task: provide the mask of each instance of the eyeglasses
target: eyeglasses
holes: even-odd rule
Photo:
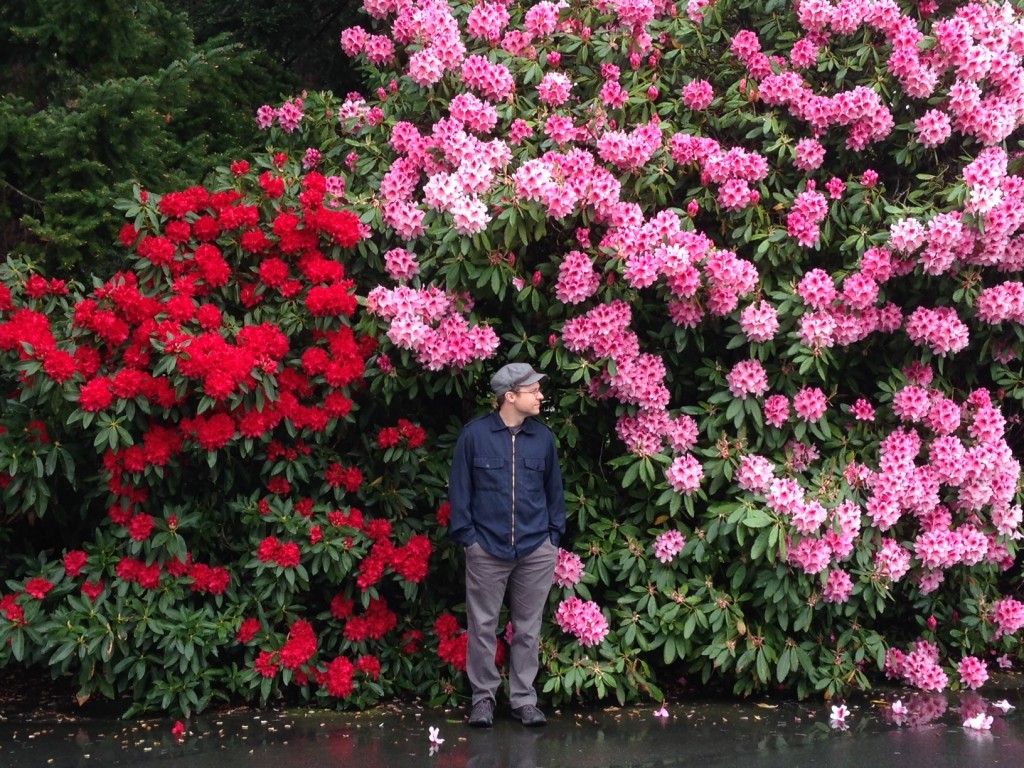
[[[513,390],[517,394],[529,394],[535,397],[542,396],[541,388],[539,387],[532,389],[521,389]]]

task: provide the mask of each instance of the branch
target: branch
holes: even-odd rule
[[[20,190],[5,179],[0,179],[0,181],[7,187],[23,198],[41,207],[44,207],[44,202],[35,198]]]

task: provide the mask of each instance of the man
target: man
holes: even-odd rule
[[[538,707],[534,683],[539,667],[539,639],[543,612],[552,583],[560,539],[565,529],[566,507],[555,441],[550,428],[536,420],[543,400],[541,381],[546,377],[525,363],[511,363],[501,368],[491,379],[491,387],[498,399],[497,409],[466,424],[457,442],[450,477],[451,537],[465,547],[466,602],[468,619],[467,673],[472,689],[471,727],[492,726],[496,694],[501,681],[495,662],[497,623],[507,587],[512,631],[509,659],[509,694],[512,716],[529,727],[545,725],[545,716]]]

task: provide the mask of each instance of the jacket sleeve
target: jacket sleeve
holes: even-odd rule
[[[449,534],[455,542],[468,546],[476,542],[476,534],[472,514],[473,480],[472,476],[473,456],[472,445],[473,439],[464,428],[456,443],[449,480],[449,491],[450,515]]]
[[[549,433],[549,459],[545,464],[550,468],[545,483],[545,490],[549,519],[549,533],[552,543],[558,546],[566,526],[566,504],[562,478],[557,449],[553,434]]]

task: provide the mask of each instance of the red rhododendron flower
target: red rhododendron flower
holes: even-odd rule
[[[301,552],[297,544],[293,542],[289,542],[281,545],[275,557],[275,561],[279,566],[287,568],[297,566],[301,560]]]
[[[378,658],[370,655],[361,656],[356,665],[357,669],[374,680],[378,680],[381,672],[381,665]]]
[[[460,671],[466,671],[466,663],[468,640],[468,633],[462,632],[457,635],[441,639],[438,646],[438,655],[441,660],[450,664]]]
[[[74,357],[76,362],[77,372],[86,380],[91,380],[96,376],[101,364],[101,358],[99,352],[92,347],[83,344],[78,346],[74,353]]]
[[[242,622],[237,633],[237,638],[240,644],[247,644],[252,641],[261,629],[261,625],[258,619],[249,617]]]
[[[397,428],[402,437],[406,440],[407,444],[410,449],[415,449],[423,445],[426,439],[426,431],[417,425],[405,419],[399,419],[397,423]]]
[[[323,408],[324,413],[331,418],[344,418],[351,412],[352,402],[347,396],[340,392],[332,392],[325,397]]]
[[[184,440],[184,436],[177,429],[170,427],[163,427],[159,425],[151,425],[143,438],[143,452],[147,465],[160,467],[165,466],[181,451]]]
[[[24,616],[24,609],[16,603],[18,593],[3,596],[0,600],[0,615],[4,615],[7,619],[16,624],[24,625],[25,621]]]
[[[203,215],[196,220],[192,225],[192,230],[194,238],[200,242],[210,242],[216,240],[221,231],[221,226],[217,219],[209,215]]]
[[[26,296],[32,298],[40,298],[44,296],[48,293],[48,284],[47,279],[38,274],[32,274],[24,281],[23,290]]]
[[[320,286],[313,286],[308,292],[306,298],[306,307],[314,317],[341,316],[351,317],[357,308],[358,304],[353,291],[354,283],[346,280],[332,285]]]
[[[289,273],[290,269],[287,263],[277,257],[267,258],[260,262],[258,273],[260,281],[267,286],[271,288],[279,288],[289,277]]]
[[[459,633],[461,629],[455,616],[448,613],[444,613],[435,620],[434,627],[435,632],[439,638],[447,638],[452,637]]]
[[[359,489],[363,481],[363,476],[360,470],[355,467],[345,467],[337,462],[329,466],[325,475],[326,482],[333,487],[343,487],[347,492],[354,493]]]
[[[261,542],[257,551],[257,558],[262,562],[268,562],[276,559],[278,551],[280,550],[281,544],[279,540],[273,536],[268,536]]]
[[[127,527],[132,517],[132,512],[130,508],[127,508],[120,503],[116,503],[108,509],[107,514],[111,521],[118,525]]]
[[[129,248],[136,242],[139,232],[131,223],[125,223],[120,230],[118,239],[124,247]]]
[[[361,616],[356,616],[350,619],[346,625],[344,634],[347,639],[354,642],[361,642],[367,640],[380,640],[392,629],[397,625],[397,617],[388,608],[386,602],[379,598],[373,600],[365,613]]]
[[[25,593],[37,599],[42,600],[53,587],[53,583],[42,577],[35,577],[26,582],[25,587]]]
[[[206,418],[198,416],[188,422],[190,427],[187,431],[191,431],[197,444],[205,450],[213,451],[223,447],[235,437],[236,431],[235,422],[228,414],[220,413]],[[182,420],[182,428],[186,429],[186,420]]]
[[[406,655],[412,655],[420,651],[424,636],[422,632],[418,630],[409,630],[402,635],[402,653]]]
[[[286,477],[280,475],[270,479],[267,484],[267,488],[268,492],[278,495],[286,495],[290,493],[291,485]]]
[[[153,520],[151,516],[143,512],[132,517],[128,527],[129,533],[132,539],[140,542],[146,540],[151,533],[154,526]]]
[[[191,226],[187,221],[181,220],[175,220],[167,223],[164,228],[164,232],[169,239],[176,244],[181,244],[187,242],[191,237]]]
[[[78,576],[87,562],[87,554],[81,550],[72,550],[65,555],[64,560],[65,571],[68,576],[74,578]]]
[[[276,653],[269,651],[261,651],[254,663],[255,670],[264,678],[271,678],[275,676],[279,670],[280,666],[276,660]]]
[[[259,184],[266,194],[268,198],[273,199],[279,198],[284,195],[285,187],[284,180],[268,171],[259,176]]]
[[[329,663],[323,682],[329,695],[344,698],[350,696],[354,688],[353,677],[356,668],[346,657],[338,657]]]
[[[401,440],[401,436],[397,428],[393,427],[384,427],[379,432],[377,438],[378,446],[382,449],[387,449],[398,445]]]
[[[184,559],[177,557],[173,557],[165,563],[164,570],[169,574],[176,578],[180,578],[186,575],[189,571],[192,565],[191,553],[187,553]]]
[[[146,589],[155,589],[159,587],[161,571],[158,563],[147,565],[134,558],[126,557],[120,560],[115,568],[116,575],[124,581],[133,582]]]
[[[388,539],[384,538],[375,542],[370,551],[360,564],[356,584],[362,591],[366,591],[380,580],[393,555],[394,546]]]
[[[324,284],[335,283],[342,280],[345,275],[344,266],[339,262],[325,258],[317,251],[303,253],[298,262],[299,269],[311,284]]]
[[[354,601],[346,598],[343,594],[339,593],[332,598],[330,608],[332,616],[340,620],[344,620],[352,615],[354,608]]]
[[[83,594],[87,596],[92,602],[95,602],[104,589],[104,585],[102,581],[96,581],[94,582],[87,582],[83,584],[81,589]]]
[[[315,376],[324,373],[327,369],[331,361],[326,350],[319,347],[311,347],[304,352],[301,359],[302,361],[303,370],[311,376]]]
[[[191,591],[201,593],[208,593],[216,595],[223,594],[226,590],[230,583],[230,574],[225,568],[198,563],[191,566],[188,576],[192,579]]]
[[[140,370],[132,369],[122,369],[115,374],[110,384],[111,392],[117,397],[125,399],[132,399],[143,395],[152,379],[148,373]]]
[[[166,237],[146,235],[138,244],[137,249],[138,254],[152,263],[157,266],[164,266],[169,265],[174,258],[176,250],[175,244]]]
[[[370,520],[365,526],[365,530],[368,536],[377,542],[386,541],[392,532],[392,525],[387,519],[381,518]]]
[[[324,233],[336,244],[342,247],[354,247],[361,238],[361,229],[359,219],[354,213],[345,210],[339,211],[322,208],[307,211],[307,222],[316,230]]]
[[[406,545],[396,548],[390,563],[392,570],[411,583],[419,583],[426,577],[429,567],[429,558],[432,552],[432,545],[429,539],[423,535],[416,535],[410,539]]]
[[[110,387],[111,381],[104,377],[98,377],[88,382],[81,387],[79,395],[79,405],[82,410],[88,412],[95,412],[103,410],[110,406],[113,401],[114,397]]]
[[[450,519],[451,507],[449,502],[445,501],[440,504],[436,514],[436,518],[439,525],[444,526],[448,526]]]
[[[195,313],[196,320],[204,330],[211,331],[218,329],[222,325],[223,319],[220,311],[215,305],[209,304],[204,304],[197,309]]]
[[[307,621],[297,620],[290,629],[288,637],[279,654],[283,668],[294,670],[299,668],[307,662],[316,653],[317,639],[311,625]]]
[[[204,188],[196,186],[182,191],[169,192],[161,198],[158,207],[161,213],[171,218],[180,218],[209,206],[210,195]]]
[[[231,277],[231,269],[221,253],[220,249],[211,244],[202,244],[196,250],[194,256],[195,261],[206,285],[213,288],[225,286]]]

